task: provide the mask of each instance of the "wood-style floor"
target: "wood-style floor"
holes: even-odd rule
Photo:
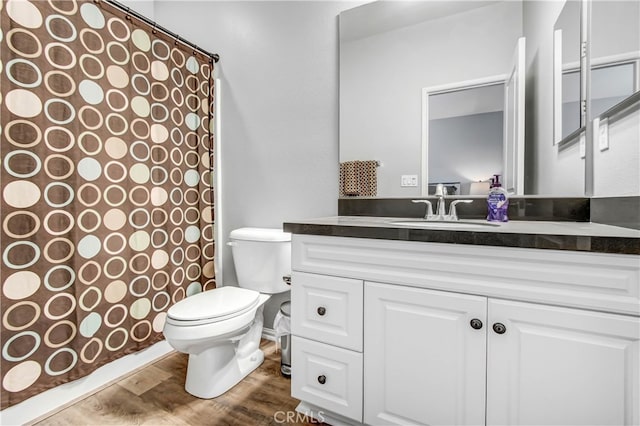
[[[265,354],[265,360],[263,364],[232,389],[215,399],[205,400],[194,397],[185,391],[184,385],[188,355],[180,353],[173,353],[112,385],[70,406],[37,424],[50,426],[87,425],[269,425],[303,425],[314,424],[311,418],[308,423],[299,414],[297,419],[293,411],[299,402],[290,396],[290,380],[280,376],[280,354],[275,352],[275,343],[264,339],[260,345]]]

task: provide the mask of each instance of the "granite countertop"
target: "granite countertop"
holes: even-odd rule
[[[284,222],[284,231],[299,234],[395,240],[409,241],[480,245],[608,253],[631,254],[640,254],[640,230],[587,222],[520,221],[516,220],[494,226],[489,225],[483,220],[467,220],[461,219],[459,224],[429,222],[423,226],[424,221],[414,218],[351,216],[334,216],[298,221]]]

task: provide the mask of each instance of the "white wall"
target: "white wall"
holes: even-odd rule
[[[640,196],[640,108],[636,107],[631,113],[614,117],[609,124],[609,149],[600,152],[598,145],[597,134],[594,138],[594,196]]]
[[[216,212],[223,215],[223,225],[219,231],[217,250],[222,253],[224,285],[237,283],[230,250],[226,245],[229,232],[235,228],[248,226],[281,228],[284,221],[337,214],[338,166],[338,13],[360,3],[307,1],[296,2],[230,1],[159,1],[155,5],[155,18],[161,24],[208,51],[220,54],[221,59],[217,66],[217,76],[221,79],[222,185],[223,195]],[[289,297],[285,294],[272,298],[265,310],[265,326],[270,327],[281,301]]]
[[[614,1],[610,0],[592,0],[591,56],[597,61],[600,57],[608,57],[621,54],[637,53],[640,47],[640,2],[633,0]],[[612,32],[612,28],[617,29]]]
[[[503,74],[507,73],[518,37],[522,35],[522,2],[498,2],[490,5],[361,38],[345,40],[341,43],[340,58],[341,85],[340,100],[341,115],[340,128],[340,160],[379,160],[384,164],[378,170],[378,196],[412,197],[420,195],[420,187],[400,188],[400,177],[404,174],[421,174],[421,88],[429,87]]]
[[[120,0],[119,2],[123,5],[130,8],[134,11],[148,18],[153,21],[155,18],[155,0]],[[159,25],[166,27],[165,23],[159,23]]]
[[[527,94],[526,117],[525,193],[558,196],[584,196],[585,161],[580,158],[578,143],[574,144],[566,149],[560,150],[553,143],[553,26],[562,9],[564,1],[525,1],[523,9],[524,22],[523,27],[527,43],[526,54]]]

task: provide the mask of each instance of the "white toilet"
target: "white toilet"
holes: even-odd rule
[[[189,354],[185,390],[191,394],[201,398],[214,398],[229,390],[263,362],[264,354],[259,348],[263,325],[263,306],[272,294],[284,292],[291,288],[283,281],[283,276],[291,274],[291,235],[278,229],[242,228],[230,232],[230,241],[239,287],[227,286],[196,294],[180,301],[169,309],[163,332],[168,343],[178,351]]]

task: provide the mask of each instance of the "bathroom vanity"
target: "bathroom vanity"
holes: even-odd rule
[[[284,229],[292,233],[292,396],[301,400],[298,410],[331,424],[631,424],[640,422],[640,231],[585,222],[537,222],[513,221],[498,227],[485,227],[482,223],[427,225],[418,222],[399,225],[398,218],[364,217],[334,217],[285,224]]]

